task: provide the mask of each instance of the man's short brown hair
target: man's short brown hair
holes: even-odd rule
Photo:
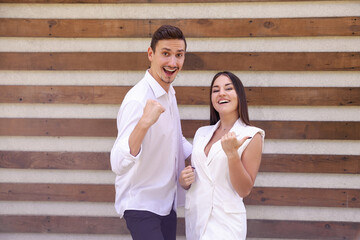
[[[171,25],[163,25],[157,29],[154,33],[152,37],[151,44],[150,46],[155,53],[155,51],[157,43],[159,40],[174,39],[179,39],[184,41],[185,45],[185,51],[187,46],[184,34],[183,33],[179,28]]]

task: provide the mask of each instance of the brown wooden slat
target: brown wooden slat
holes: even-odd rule
[[[50,184],[36,183],[32,184],[20,183],[0,183],[0,200],[19,201],[75,201],[84,202],[82,201],[91,202],[110,202],[114,201],[115,197],[115,192],[114,185],[92,184]]]
[[[245,204],[249,205],[272,206],[297,206],[320,207],[335,207],[360,208],[360,193],[359,189],[334,189],[312,188],[293,188],[271,187],[255,187],[249,196],[244,199]],[[115,192],[114,185],[96,184],[51,184],[35,183],[31,184],[23,183],[0,183],[0,200],[5,201],[65,201],[108,202],[113,202],[115,198]]]
[[[51,152],[17,151],[0,151],[0,168],[33,169],[60,169],[83,170],[110,170],[110,152]],[[263,154],[259,172],[280,172],[303,173],[330,173],[353,174],[360,174],[360,155],[317,155],[295,154]]]
[[[74,3],[109,3],[113,4],[122,3],[210,3],[233,2],[302,2],[313,1],[311,0],[0,0],[0,3],[65,3],[69,4]],[[337,1],[335,0],[316,0],[319,1]]]
[[[355,240],[359,239],[360,235],[360,223],[356,222],[340,222],[318,221],[289,221],[267,220],[261,220],[249,219],[248,224],[247,237],[268,238],[279,238],[302,239],[335,240]]]
[[[260,172],[280,172],[303,173],[345,173],[360,174],[360,155],[315,155],[293,154],[263,154],[261,163],[260,168]]]
[[[244,71],[360,71],[360,52],[226,52],[187,52],[184,66],[184,70],[217,70]],[[0,70],[129,70],[143,70],[149,67],[149,63],[147,57],[147,53],[137,52],[55,52],[51,53],[47,52],[0,52]]]
[[[82,104],[120,104],[131,86],[8,86],[4,85],[0,87],[0,103],[50,103],[63,104],[67,103]]]
[[[321,121],[251,121],[252,125],[262,128],[266,133],[266,139],[321,139],[356,140],[360,139],[360,122],[337,122],[333,121],[329,122]],[[190,138],[194,136],[197,129],[202,126],[208,125],[210,121],[204,120],[182,120],[182,128],[184,136]]]
[[[0,121],[0,135],[15,136],[82,136],[115,137],[117,133],[116,125],[116,121],[112,119],[30,119],[2,118]]]
[[[5,233],[61,233],[84,234],[129,234],[125,220],[118,217],[103,217],[65,216],[22,216],[0,215],[0,232]]]
[[[115,137],[117,133],[116,124],[116,120],[112,119],[77,119],[25,118],[0,118],[0,136],[68,136]],[[264,129],[266,133],[267,139],[307,139],[356,140],[360,139],[360,122],[340,122],[332,121],[328,122],[322,121],[252,121],[253,125]],[[198,128],[208,124],[208,120],[182,120],[183,133],[185,137],[192,138]]]
[[[0,103],[43,103],[66,104],[118,104],[120,105],[125,95],[132,86],[34,86],[2,85],[0,88]],[[278,106],[276,105],[299,106],[360,106],[360,88],[338,87],[247,87],[246,90],[247,101],[250,106],[257,105]],[[182,86],[175,87],[178,104],[187,105],[209,105],[209,95],[210,91],[209,87]]]
[[[60,169],[83,170],[110,170],[110,152],[39,152],[31,151],[33,152],[23,151],[0,151],[0,168],[34,169]]]
[[[323,139],[360,140],[360,122],[329,122],[321,121],[317,122],[311,121],[252,121],[253,125],[261,128],[265,130],[268,137],[273,138],[276,136],[277,139]]]
[[[24,19],[6,18],[0,19],[0,37],[68,37],[75,38],[79,37],[94,38],[118,37],[133,38],[149,38],[156,29],[164,24],[170,24],[180,27],[188,38],[194,37],[198,38],[217,37],[291,37],[318,36],[360,36],[360,17],[322,17],[320,18],[273,18],[253,19],[249,18],[245,19]]]
[[[360,189],[334,189],[312,188],[299,188],[265,187],[254,187],[249,196],[244,199],[244,203],[247,205],[260,205],[283,206],[305,206],[312,207],[310,206],[325,207],[341,207],[360,208]]]
[[[360,105],[360,88],[346,88],[314,87],[316,88],[308,87],[269,87],[271,88],[265,87],[247,87],[246,92],[247,100],[249,105],[264,105],[268,106],[275,105],[289,105],[293,106],[297,105],[312,106],[356,106]],[[273,100],[276,104],[272,104]]]
[[[74,216],[33,216],[25,215],[21,216],[5,215],[0,215],[0,233],[64,233],[87,234],[130,234],[127,229],[125,220],[117,217],[96,217]],[[345,240],[343,239],[355,240],[360,232],[360,223],[352,222],[311,221],[295,221],[273,220],[258,220],[250,219],[247,221],[248,229],[247,237],[268,238],[308,239]],[[177,236],[185,236],[185,223],[184,218],[178,218],[177,225]]]

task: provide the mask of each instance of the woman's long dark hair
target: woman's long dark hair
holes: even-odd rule
[[[211,100],[212,92],[213,85],[216,79],[222,75],[226,76],[231,80],[237,95],[238,99],[238,113],[241,120],[247,125],[251,125],[250,123],[246,98],[244,86],[239,78],[231,72],[224,71],[216,74],[213,79],[210,88],[210,125],[213,125],[217,123],[220,119],[219,113],[216,111],[213,105]]]

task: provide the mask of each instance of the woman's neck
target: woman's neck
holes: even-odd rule
[[[238,115],[229,115],[225,116],[220,116],[220,122],[219,129],[223,130],[224,131],[229,131],[232,127],[239,117]]]

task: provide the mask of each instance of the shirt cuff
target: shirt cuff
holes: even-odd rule
[[[122,169],[126,169],[130,167],[137,161],[138,161],[142,153],[142,145],[141,145],[139,153],[135,156],[134,156],[130,153],[130,149],[128,141],[129,139],[128,137],[120,140],[120,150],[122,157],[123,155],[123,160],[120,167]]]

